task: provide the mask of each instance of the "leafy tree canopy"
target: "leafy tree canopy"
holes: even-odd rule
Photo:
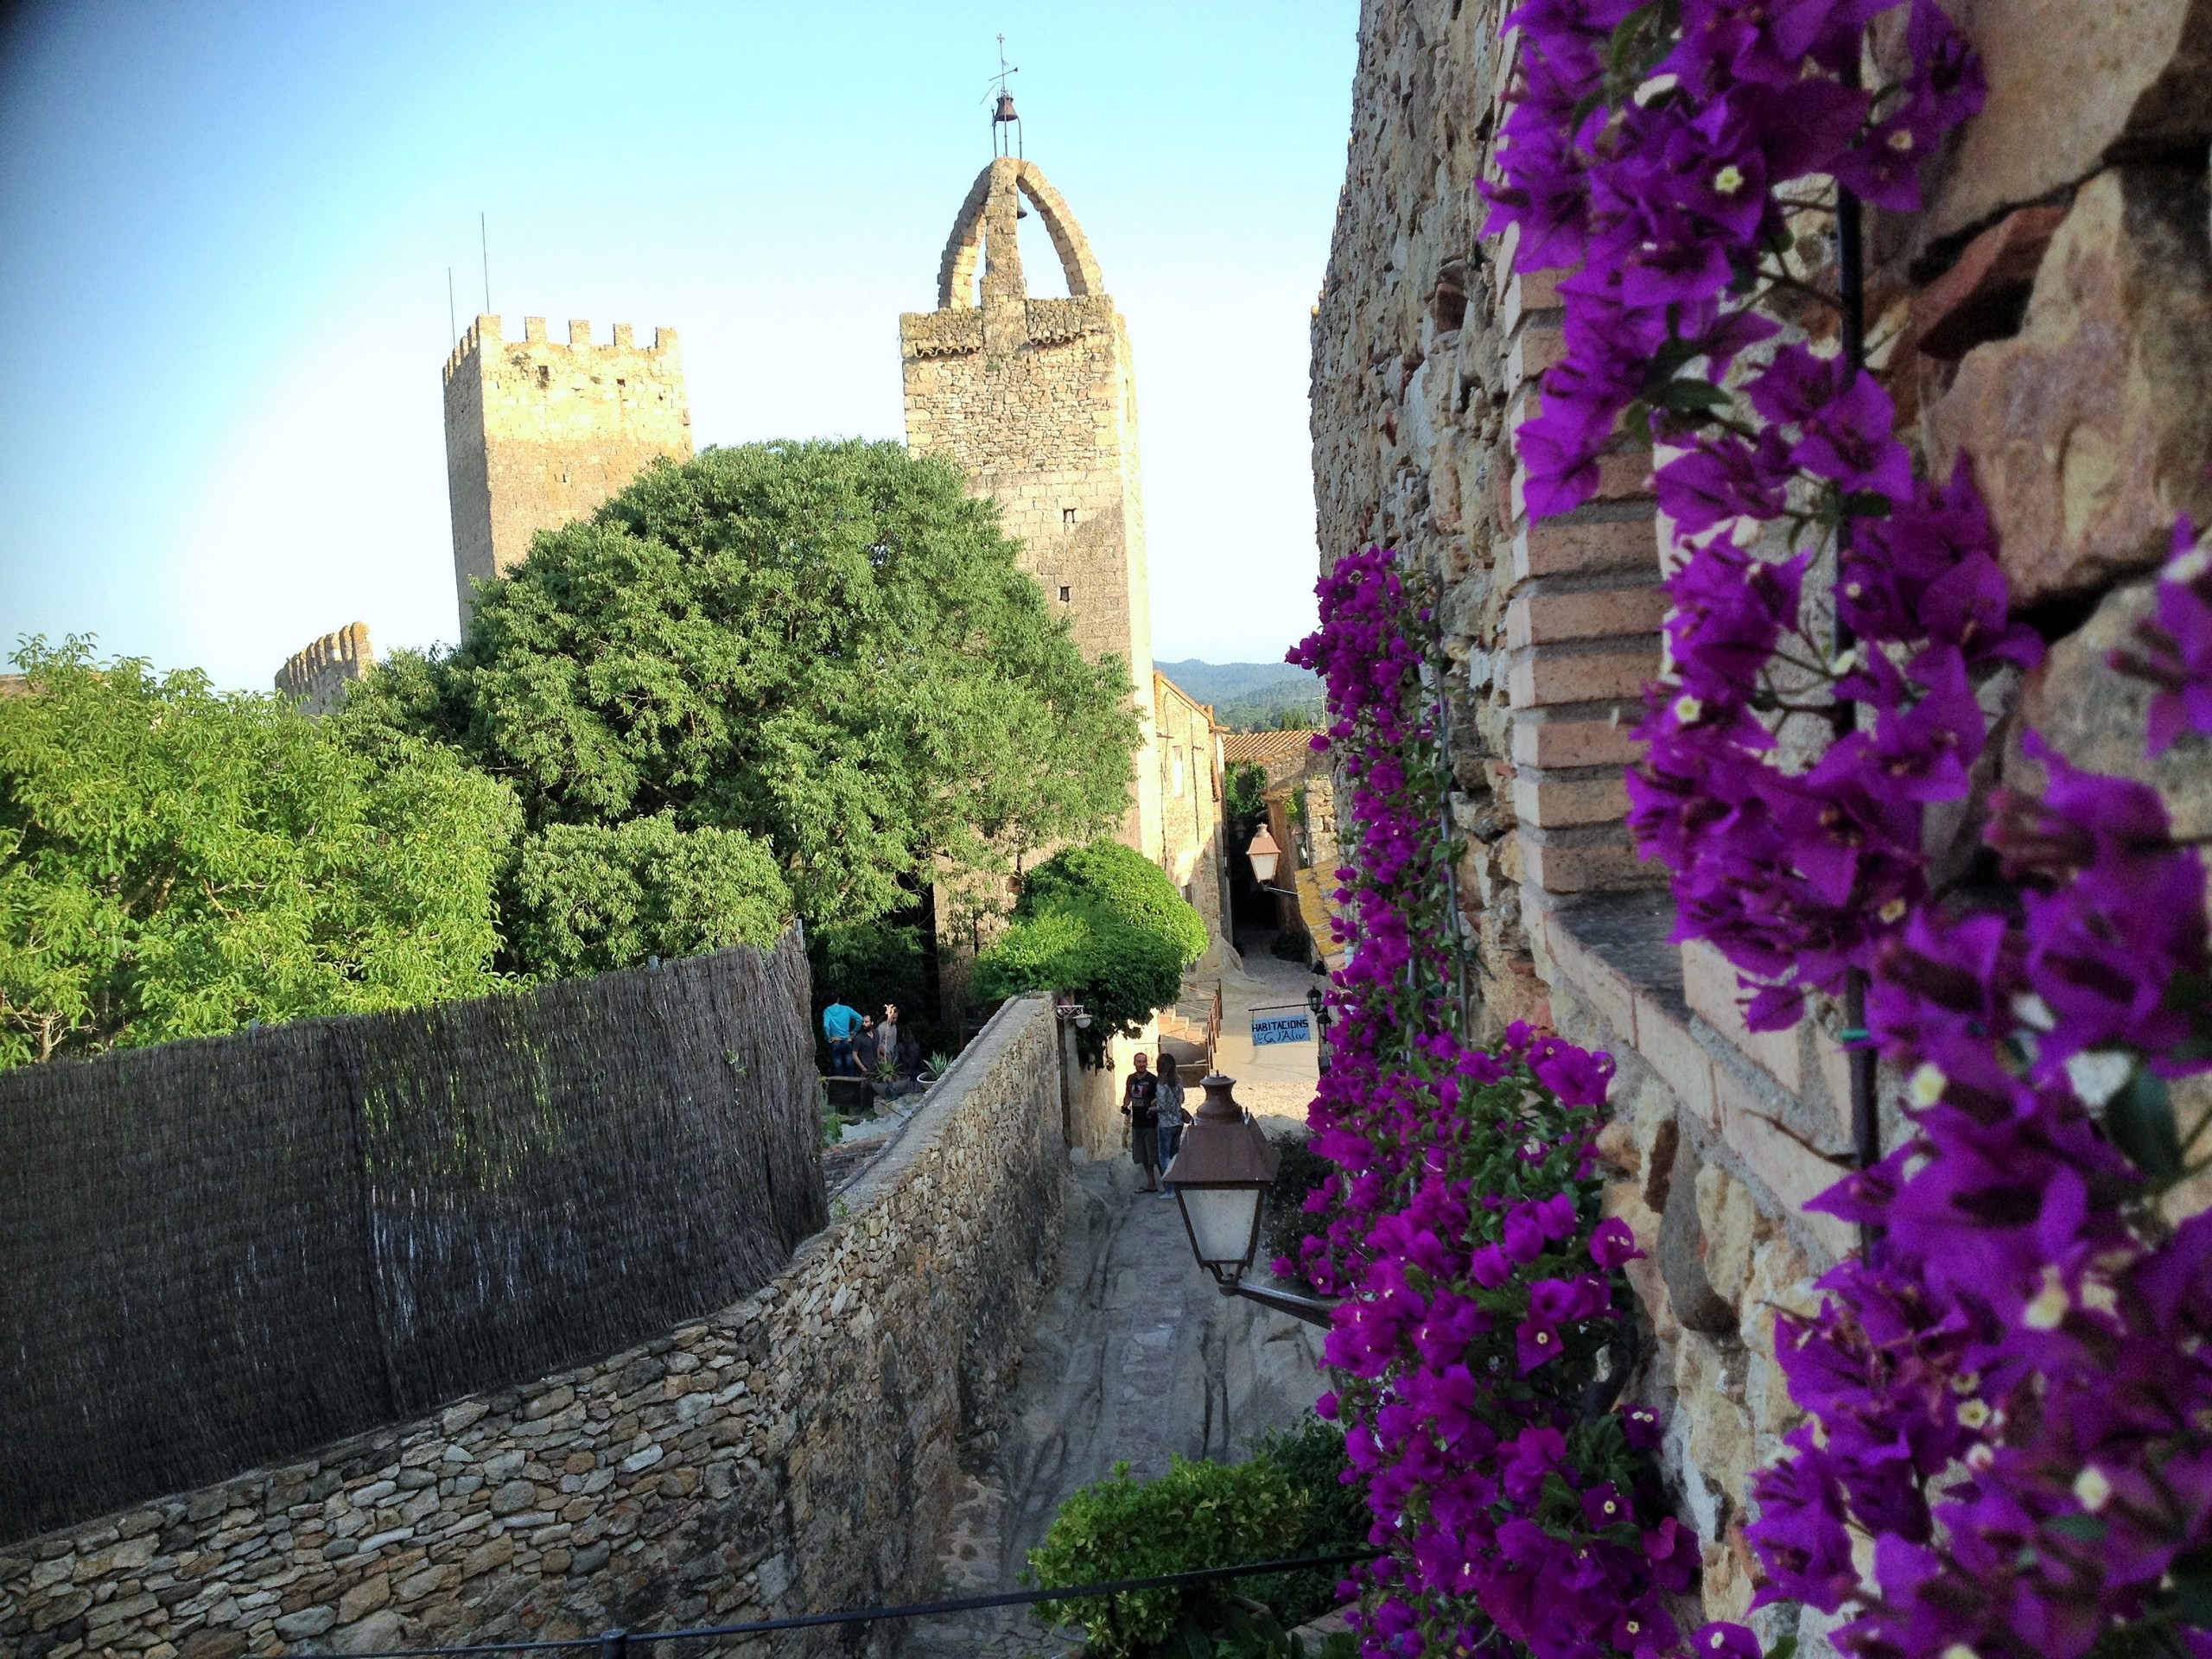
[[[538,892],[593,883],[550,873],[572,844],[545,840],[556,825],[613,827],[665,814],[677,832],[737,831],[766,844],[798,910],[815,926],[866,921],[910,900],[916,883],[941,879],[982,896],[1030,849],[1097,830],[1123,810],[1138,734],[1122,663],[1087,664],[1000,531],[995,503],[968,496],[957,468],[890,442],[752,444],[650,469],[589,518],[542,534],[511,578],[482,588],[466,639],[448,656],[398,655],[350,696],[340,721],[370,748],[406,737],[446,739],[518,791],[536,847]],[[747,911],[776,899],[769,885],[741,892],[735,859],[693,893]],[[743,934],[734,912],[701,918],[731,937]]]
[[[618,824],[553,824],[525,842],[510,887],[506,912],[515,957],[543,977],[582,976],[633,965],[658,954],[679,955],[741,943],[770,949],[791,914],[790,892],[766,843],[741,831],[712,829],[683,831],[670,811]]]
[[[513,792],[440,747],[403,737],[373,761],[275,696],[217,693],[196,670],[157,676],[141,659],[95,662],[87,642],[73,639],[58,650],[35,638],[16,652],[27,694],[0,698],[0,1065],[238,1030],[251,1021],[380,1010],[497,989],[494,883],[520,824]]]
[[[1095,1023],[1079,1035],[1085,1058],[1095,1065],[1112,1034],[1135,1033],[1152,1014],[1176,1001],[1184,969],[1202,957],[1208,941],[1203,919],[1181,897],[1166,874],[1135,851],[1116,842],[1101,840],[1058,853],[1026,877],[1014,911],[1014,924],[977,957],[978,986],[987,996],[1005,996],[1029,990],[1073,990],[1081,996]]]

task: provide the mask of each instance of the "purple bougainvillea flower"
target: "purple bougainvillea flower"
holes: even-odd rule
[[[1610,1270],[1645,1255],[1637,1245],[1632,1230],[1625,1221],[1614,1217],[1601,1222],[1592,1235],[1590,1246],[1591,1255],[1601,1268]]]
[[[2148,751],[2153,758],[2162,754],[2186,732],[2212,734],[2212,537],[2200,546],[2192,521],[2185,514],[2175,525],[2171,557],[2155,590],[2155,615],[2136,626],[2140,650],[2115,652],[2109,658],[2112,667],[2158,686],[2147,715]]]
[[[1503,1225],[1503,1248],[1504,1254],[1516,1262],[1527,1263],[1534,1261],[1543,1251],[1548,1235],[1536,1204],[1523,1202],[1508,1212]]]
[[[1702,1659],[1763,1659],[1763,1650],[1756,1635],[1745,1625],[1718,1620],[1700,1627],[1691,1642],[1692,1650]]]

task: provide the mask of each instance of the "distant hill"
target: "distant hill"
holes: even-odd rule
[[[1319,725],[1323,713],[1323,689],[1318,678],[1309,671],[1282,663],[1211,664],[1198,659],[1156,662],[1157,668],[1198,702],[1213,704],[1219,721],[1234,729],[1264,729],[1285,724]]]

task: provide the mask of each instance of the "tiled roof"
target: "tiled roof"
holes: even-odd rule
[[[1318,734],[1313,728],[1226,733],[1223,738],[1224,762],[1255,762],[1263,766],[1296,760],[1302,760],[1312,754],[1311,739]]]

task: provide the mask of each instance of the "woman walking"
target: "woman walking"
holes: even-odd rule
[[[1184,1129],[1192,1118],[1184,1107],[1185,1091],[1179,1079],[1179,1067],[1172,1058],[1163,1055],[1159,1066],[1155,1112],[1158,1168],[1163,1179],[1179,1150]]]

